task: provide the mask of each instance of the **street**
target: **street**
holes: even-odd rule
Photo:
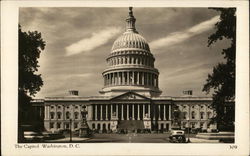
[[[72,142],[85,143],[169,143],[168,136],[169,138],[169,133],[163,134],[143,134],[130,133],[126,134],[95,134],[89,138],[84,138],[74,137],[72,138]],[[61,142],[65,143],[69,143],[70,138],[68,137],[66,137],[62,139],[52,140],[47,140],[44,142],[56,143]],[[191,135],[190,137],[195,137],[195,135]]]

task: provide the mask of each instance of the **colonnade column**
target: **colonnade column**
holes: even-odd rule
[[[111,113],[111,118],[112,120],[113,112],[113,104],[111,104],[111,110],[110,115]]]
[[[116,104],[116,118],[118,118],[118,104]]]
[[[95,105],[95,120],[97,120],[97,105]]]
[[[106,115],[105,119],[108,120],[108,105],[106,103]]]
[[[103,110],[102,109],[102,105],[100,105],[100,120],[103,120],[102,112]]]
[[[129,105],[127,103],[127,120],[129,120]]]
[[[135,73],[136,72],[132,71],[132,85],[136,84],[135,83]]]
[[[138,108],[137,120],[140,120],[140,106],[139,103],[137,108]]]
[[[161,114],[160,105],[158,105],[158,113],[159,111],[158,116],[158,120],[161,120]]]
[[[164,112],[163,113],[164,117],[163,120],[166,120],[166,112],[165,108],[166,110],[165,103],[163,107],[164,107]]]
[[[151,117],[150,114],[150,103],[148,106],[148,116]]]
[[[123,107],[123,103],[121,106],[121,120],[125,120],[124,119],[123,110],[124,112]]]
[[[127,83],[125,84],[129,84],[130,80],[129,76],[129,72],[127,72]]]
[[[143,104],[143,114],[142,118],[144,119],[145,115],[145,104]]]
[[[132,104],[132,120],[134,120],[134,104]]]
[[[122,73],[118,72],[118,75],[119,79],[118,84],[121,85],[122,83]]]
[[[121,84],[124,85],[125,80],[124,82],[125,79],[124,72],[121,73],[122,79],[121,80]]]
[[[169,120],[171,120],[171,105],[169,105],[168,109],[169,107]],[[190,113],[189,112],[189,114],[190,114]]]
[[[144,78],[144,72],[142,72],[142,85],[145,85]]]
[[[140,80],[139,82],[140,76],[140,72],[137,72],[137,85],[139,85],[139,84]]]

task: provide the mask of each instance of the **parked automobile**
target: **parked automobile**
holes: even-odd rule
[[[25,141],[30,142],[43,142],[44,141],[44,137],[43,134],[37,132],[31,131],[24,131],[24,137]]]
[[[170,136],[169,137],[169,141],[172,143],[185,143],[186,141],[185,132],[182,130],[172,130]]]

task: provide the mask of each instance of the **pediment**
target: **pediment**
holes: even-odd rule
[[[132,92],[128,92],[126,93],[125,93],[121,95],[117,96],[111,99],[114,100],[146,100],[150,99],[142,95]]]

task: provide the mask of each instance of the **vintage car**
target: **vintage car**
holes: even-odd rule
[[[172,130],[170,136],[169,137],[169,141],[172,143],[186,143],[186,141],[185,132],[182,130]]]

